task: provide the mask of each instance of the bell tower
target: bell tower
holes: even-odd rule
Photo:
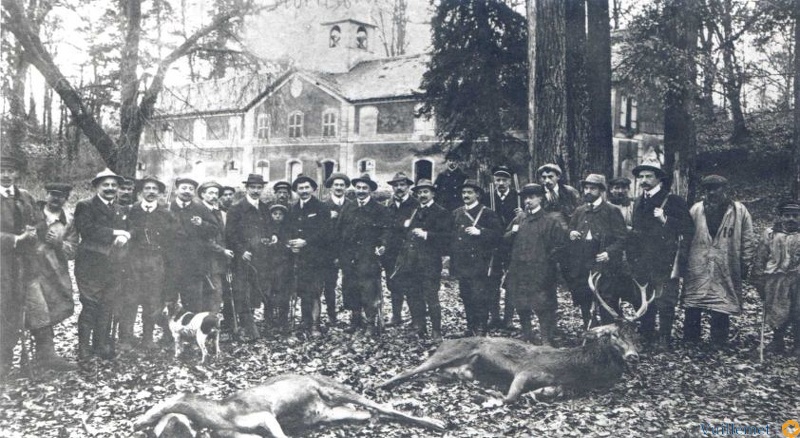
[[[348,18],[340,20],[321,23],[322,29],[327,38],[322,39],[324,46],[318,48],[319,56],[316,61],[311,63],[316,70],[328,73],[343,73],[348,71],[359,62],[378,58],[376,52],[379,42],[376,32],[377,26],[366,22]]]

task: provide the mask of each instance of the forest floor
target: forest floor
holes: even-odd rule
[[[800,360],[786,356],[767,356],[759,362],[761,305],[754,288],[746,287],[744,313],[734,319],[731,347],[718,351],[706,345],[687,347],[677,341],[673,352],[645,353],[614,387],[548,403],[537,402],[528,394],[512,405],[501,404],[502,393],[489,391],[473,382],[451,381],[429,375],[389,390],[374,389],[379,382],[420,363],[437,347],[433,342],[417,340],[408,326],[388,329],[381,338],[343,333],[344,324],[332,326],[322,338],[307,341],[294,336],[268,336],[254,343],[223,342],[221,356],[202,367],[197,365],[199,354],[195,346],[184,358],[175,361],[167,351],[145,356],[134,353],[119,356],[115,361],[102,361],[85,371],[66,373],[14,371],[0,387],[0,437],[126,437],[132,432],[132,422],[152,405],[178,392],[188,391],[219,399],[281,373],[320,374],[331,377],[379,402],[387,403],[399,410],[444,420],[448,427],[442,434],[381,420],[312,429],[304,437],[372,437],[440,436],[459,437],[556,436],[702,436],[715,425],[769,426],[770,435],[781,435],[781,425],[789,419],[800,420]],[[445,337],[457,337],[466,329],[455,282],[445,278],[441,291]],[[567,345],[579,345],[579,312],[571,306],[568,293],[560,291],[559,325]],[[57,348],[61,354],[74,360],[77,341],[76,315],[57,327]],[[495,331],[491,335],[518,337],[520,333]],[[679,339],[682,317],[681,311],[674,331]],[[385,314],[390,310],[386,299]]]

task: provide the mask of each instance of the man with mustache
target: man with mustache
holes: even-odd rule
[[[569,237],[567,265],[568,281],[574,304],[580,308],[584,327],[588,327],[591,320],[591,306],[594,298],[587,282],[590,272],[598,272],[602,274],[601,283],[604,287],[599,290],[601,294],[605,291],[620,293],[617,278],[621,272],[625,239],[627,232],[621,212],[604,200],[602,195],[606,190],[605,176],[598,174],[590,174],[581,182],[584,203],[575,210],[569,226]],[[601,318],[603,323],[612,323],[614,318],[601,308]],[[608,300],[607,301],[619,311],[619,303]]]
[[[204,219],[215,227],[215,233],[207,242],[205,255],[208,260],[208,269],[206,273],[206,279],[202,293],[202,310],[215,313],[220,312],[223,298],[223,280],[235,253],[227,247],[225,239],[225,227],[226,215],[219,207],[219,194],[222,190],[222,186],[214,181],[207,181],[199,186],[197,193],[205,210]]]
[[[232,187],[228,186],[223,186],[219,197],[219,201],[218,205],[220,210],[227,213],[228,209],[233,205],[236,189]]]
[[[405,295],[403,288],[403,283],[390,276],[395,270],[398,256],[401,250],[406,230],[404,226],[406,220],[410,219],[413,212],[418,208],[419,204],[416,198],[410,195],[413,182],[404,172],[399,172],[387,183],[392,187],[393,195],[386,203],[389,213],[391,227],[386,249],[382,262],[387,275],[387,287],[391,293],[392,315],[391,320],[386,326],[397,326],[402,324],[402,311]]]
[[[793,200],[781,202],[777,207],[778,218],[772,227],[766,228],[758,245],[752,277],[760,297],[764,302],[764,324],[774,329],[772,341],[769,346],[770,351],[779,354],[785,353],[785,335],[791,326],[794,342],[792,353],[795,359],[800,359],[800,256],[800,202]]]
[[[338,233],[339,218],[341,213],[352,201],[345,196],[346,189],[350,187],[351,183],[350,179],[344,174],[336,172],[332,174],[325,182],[324,187],[330,190],[330,197],[323,203],[330,208],[332,226],[334,230],[334,234]],[[331,252],[329,258],[329,263],[326,267],[323,276],[323,291],[329,323],[333,325],[337,320],[336,297],[336,288],[340,271],[337,261],[337,254],[331,247]]]
[[[138,307],[142,306],[142,340],[140,346],[143,350],[154,350],[153,334],[156,323],[160,321],[160,315],[165,301],[166,265],[169,252],[172,246],[176,228],[176,223],[166,204],[159,202],[166,188],[164,183],[152,176],[144,176],[139,182],[140,202],[131,206],[128,219],[131,236],[127,258],[130,273],[128,290],[123,295],[118,317],[119,323],[119,349],[123,351],[134,349],[134,327]],[[170,330],[164,330],[165,336]]]
[[[670,348],[675,311],[678,300],[678,281],[685,268],[685,250],[694,235],[694,226],[685,201],[681,197],[669,193],[669,188],[663,182],[668,176],[661,168],[660,161],[642,162],[632,170],[643,194],[635,202],[632,220],[632,230],[626,250],[634,278],[641,284],[648,284],[648,297],[656,297],[641,320],[640,331],[646,343],[651,344],[657,341],[660,348]],[[658,333],[655,326],[657,313],[659,321]]]
[[[460,187],[467,178],[466,174],[461,168],[459,158],[454,152],[449,152],[446,156],[446,166],[445,170],[438,174],[435,180],[436,194],[437,202],[450,212],[463,205],[461,198]]]
[[[479,202],[483,191],[475,180],[468,179],[461,188],[464,205],[453,212],[455,226],[451,248],[451,274],[459,281],[459,293],[464,305],[466,315],[468,336],[486,336],[489,310],[494,293],[490,285],[490,270],[494,251],[503,232],[501,221],[493,211]]]
[[[503,278],[508,268],[508,264],[511,248],[507,241],[500,240],[493,256],[493,265],[491,270],[492,296],[489,304],[490,322],[490,327],[497,328],[511,328],[514,310],[507,289],[505,299],[503,317],[501,322],[499,304]],[[493,197],[487,202],[493,207],[501,222],[501,230],[505,230],[516,216],[523,213],[522,204],[517,191],[512,185],[513,177],[513,172],[508,166],[498,166],[493,169],[494,190],[489,196]]]
[[[620,209],[626,224],[627,230],[631,230],[632,227],[633,201],[629,196],[630,187],[631,183],[630,179],[623,177],[619,177],[610,180],[609,183],[610,188],[608,194],[608,202],[612,205]]]
[[[120,206],[117,200],[118,187],[124,178],[107,169],[97,174],[91,183],[97,194],[90,198],[78,202],[74,214],[74,225],[81,238],[75,262],[75,275],[82,305],[82,309],[78,319],[78,356],[80,360],[88,360],[93,354],[105,359],[111,359],[114,355],[110,331],[113,305],[118,302],[119,296],[120,277],[108,273],[119,271],[123,249],[132,236],[128,230],[127,208]]]
[[[537,169],[537,174],[540,183],[546,191],[545,201],[542,207],[548,212],[558,212],[565,225],[568,224],[575,209],[580,203],[581,195],[574,187],[565,184],[561,181],[562,173],[561,167],[553,163],[549,163],[541,166]]]
[[[132,206],[135,202],[135,182],[132,178],[123,177],[123,180],[118,189],[117,197],[120,206]]]
[[[688,254],[688,267],[684,282],[683,304],[685,308],[683,338],[685,342],[698,342],[701,338],[701,315],[703,311],[710,313],[711,343],[719,348],[727,345],[730,322],[730,315],[740,314],[742,310],[742,282],[746,276],[753,258],[756,245],[752,219],[746,207],[739,202],[730,199],[727,192],[728,180],[720,175],[708,175],[701,180],[700,185],[705,193],[705,199],[692,206],[690,213],[696,230]]]

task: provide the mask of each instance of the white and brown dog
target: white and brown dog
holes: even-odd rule
[[[215,313],[208,312],[194,313],[185,311],[179,303],[168,303],[164,308],[162,313],[168,320],[168,327],[172,334],[174,340],[175,358],[179,357],[183,350],[182,338],[191,339],[195,340],[201,351],[201,359],[200,363],[204,363],[208,354],[207,345],[208,338],[211,337],[214,342],[214,356],[218,358],[219,352],[219,337],[220,325],[219,316]]]

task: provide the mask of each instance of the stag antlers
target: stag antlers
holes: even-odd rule
[[[602,276],[601,272],[590,272],[588,283],[589,287],[602,307],[617,320],[622,320],[626,319],[622,313],[615,310],[605,301],[597,290],[597,284]],[[632,278],[640,292],[641,300],[641,306],[636,312],[633,318],[627,321],[633,322],[642,317],[647,311],[649,305],[656,297],[655,292],[651,298],[647,299],[646,291],[648,287],[649,283],[642,285]]]

